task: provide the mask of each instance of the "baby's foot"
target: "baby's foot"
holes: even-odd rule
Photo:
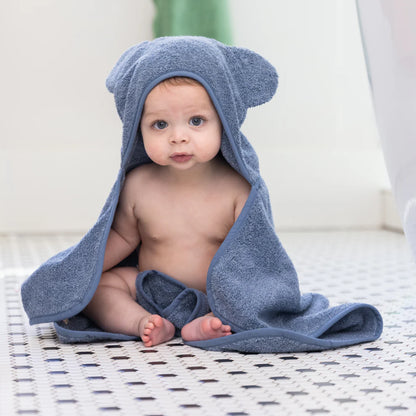
[[[141,319],[139,326],[139,331],[142,341],[146,347],[150,347],[167,341],[173,338],[175,332],[175,328],[173,324],[167,320],[158,315],[148,315]]]
[[[226,336],[231,334],[231,329],[229,325],[223,325],[220,319],[211,315],[206,315],[196,319],[185,325],[182,329],[181,334],[182,338],[186,341],[191,341],[204,340],[216,338]]]

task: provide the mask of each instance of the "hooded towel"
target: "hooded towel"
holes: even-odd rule
[[[92,298],[100,280],[106,243],[125,176],[133,168],[149,162],[138,127],[146,95],[161,81],[174,76],[190,77],[200,82],[209,94],[221,120],[223,128],[221,151],[226,161],[251,184],[251,191],[243,210],[215,255],[208,270],[206,294],[186,286],[169,276],[152,269],[139,274],[136,281],[137,301],[151,313],[157,313],[173,322],[178,331],[188,322],[211,311],[232,329],[233,335],[204,341],[187,342],[190,345],[211,350],[250,352],[287,352],[323,350],[375,340],[381,335],[382,319],[377,309],[370,305],[353,303],[330,307],[327,299],[320,294],[300,294],[297,274],[275,231],[267,188],[260,174],[257,155],[240,129],[245,118],[247,109],[269,101],[276,91],[278,78],[274,67],[258,54],[243,48],[227,46],[215,40],[201,37],[165,37],[141,43],[128,49],[121,57],[107,79],[107,87],[114,96],[117,110],[123,124],[123,138],[121,152],[121,166],[114,185],[97,221],[80,242],[46,261],[22,285],[22,301],[31,323],[53,322],[61,342],[88,342],[108,339],[119,340],[130,340],[138,338],[103,331],[83,315],[82,311]]]

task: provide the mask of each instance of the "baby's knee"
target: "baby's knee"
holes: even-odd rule
[[[115,271],[115,269],[110,269],[102,274],[98,287],[109,287],[113,288],[124,289],[126,288],[126,284],[124,280],[120,275],[120,274]]]

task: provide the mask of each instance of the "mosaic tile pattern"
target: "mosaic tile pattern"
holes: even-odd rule
[[[145,416],[198,415],[228,415],[232,416],[255,415],[416,415],[416,292],[415,285],[416,267],[402,235],[383,231],[360,232],[281,233],[282,241],[297,267],[303,292],[315,291],[325,294],[333,304],[354,301],[372,303],[380,309],[385,322],[385,329],[381,339],[375,342],[326,352],[287,354],[250,354],[209,352],[183,345],[179,338],[155,348],[145,348],[141,342],[108,343],[73,345],[58,344],[52,325],[44,324],[30,327],[21,306],[19,289],[21,282],[40,262],[77,241],[79,236],[0,236],[0,307],[2,311],[0,321],[0,415],[141,415]]]

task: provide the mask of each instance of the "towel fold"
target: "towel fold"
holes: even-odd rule
[[[189,322],[210,312],[207,296],[199,290],[188,288],[182,283],[162,273],[152,270],[139,274],[136,280],[137,302],[149,312],[153,314],[158,314],[172,323],[177,330],[176,335],[180,335],[179,330]]]

